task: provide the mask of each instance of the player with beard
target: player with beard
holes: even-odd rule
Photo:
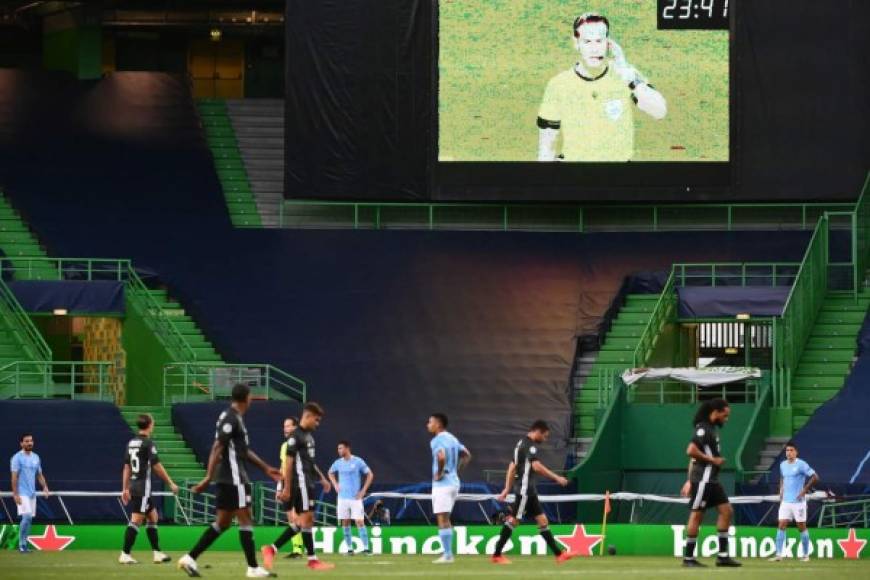
[[[729,556],[729,538],[728,531],[733,515],[733,510],[726,493],[719,481],[719,471],[726,460],[721,456],[719,430],[729,420],[730,410],[728,402],[720,398],[702,402],[694,418],[694,434],[685,453],[691,458],[689,466],[689,477],[681,491],[681,495],[689,498],[690,513],[687,525],[687,539],[684,551],[683,567],[705,567],[694,557],[699,529],[706,509],[715,507],[718,512],[717,525],[719,549],[716,566],[737,567],[742,565]]]

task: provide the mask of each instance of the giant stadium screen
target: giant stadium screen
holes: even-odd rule
[[[730,0],[440,0],[438,15],[438,162],[449,164],[456,162],[531,162],[568,164],[683,163],[726,163],[730,161]]]

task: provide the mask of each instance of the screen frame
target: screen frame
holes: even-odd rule
[[[440,120],[439,98],[440,94],[440,0],[432,0],[432,69],[432,109],[428,158],[430,200],[440,201],[549,203],[554,202],[653,202],[729,201],[738,185],[738,120],[740,95],[737,89],[737,2],[729,2],[729,162],[542,163],[538,162],[444,162],[439,160]],[[658,0],[650,0],[651,9],[658,11]]]

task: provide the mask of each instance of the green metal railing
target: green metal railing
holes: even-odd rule
[[[268,400],[294,400],[302,402],[307,401],[307,385],[304,381],[269,364],[184,363],[165,365],[163,384],[163,404],[168,405],[179,402],[211,400],[229,397],[233,386],[238,383],[250,385],[254,398],[264,398]]]
[[[676,322],[677,314],[677,296],[675,290],[675,271],[673,267],[665,284],[660,297],[657,301],[648,323],[641,335],[633,355],[633,368],[643,368],[647,363],[654,350],[661,332],[667,324]]]
[[[794,283],[790,291],[779,322],[775,326],[775,339],[774,348],[778,366],[775,372],[780,373],[781,388],[774,390],[774,407],[790,407],[791,378],[797,368],[802,353],[810,334],[817,315],[822,306],[827,291],[828,273],[828,241],[829,237],[828,216],[824,214],[819,220],[804,256]]]
[[[755,403],[759,398],[760,381],[755,380],[748,380],[738,382],[700,388],[694,384],[677,381],[642,381],[627,387],[626,395],[628,403],[643,404],[697,404],[699,400],[706,398],[721,397],[733,403]]]
[[[862,190],[853,212],[853,252],[855,264],[855,284],[856,294],[860,289],[865,276],[870,266],[870,192],[870,173],[869,171]]]
[[[770,384],[763,381],[751,419],[748,427],[744,432],[736,453],[736,462],[737,482],[746,481],[746,477],[752,473],[750,469],[756,467],[752,462],[757,460],[760,452],[764,446],[765,438],[770,432],[770,416],[772,389]]]
[[[608,205],[576,204],[505,204],[463,203],[353,202],[308,200],[286,200],[280,205],[279,227],[291,228],[416,229],[442,230],[557,231],[572,232],[621,231],[755,230],[766,229],[811,229],[820,215],[827,211],[852,210],[852,203],[823,203],[663,204],[616,204]]]
[[[20,257],[0,259],[0,277],[5,275],[18,279],[32,279],[36,274],[43,275],[49,272],[53,272],[52,279],[59,280],[82,280],[86,281],[101,280],[114,280],[119,281],[126,280],[127,274],[130,269],[130,261],[125,259],[77,258]]]
[[[783,286],[792,284],[801,264],[788,262],[776,263],[748,262],[750,263],[682,263],[674,264],[675,285],[679,287],[692,286],[700,286],[713,287],[725,285],[730,286]]]
[[[865,528],[870,527],[870,498],[866,498],[858,500],[823,503],[819,515],[818,524],[818,528],[859,527]]]
[[[41,334],[21,306],[14,294],[0,277],[0,315],[11,327],[11,331],[15,339],[23,348],[29,359],[40,361],[50,361],[52,357],[51,351]]]
[[[116,379],[118,371],[114,363],[103,361],[88,362],[76,361],[43,361],[16,361],[0,367],[0,398],[69,398],[75,400],[113,400],[113,395],[109,385]]]

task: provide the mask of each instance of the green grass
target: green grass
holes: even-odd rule
[[[332,556],[323,559],[337,564],[336,569],[323,575],[330,578],[397,578],[438,577],[457,578],[546,578],[550,577],[617,578],[630,575],[639,578],[695,578],[703,576],[703,572],[682,569],[678,559],[665,557],[611,557],[574,560],[559,567],[548,557],[515,557],[513,565],[497,567],[490,564],[485,557],[458,557],[456,564],[448,567],[437,567],[430,564],[433,556],[400,556],[348,557]],[[71,551],[38,553],[23,555],[12,552],[0,552],[0,575],[6,580],[35,580],[43,578],[62,578],[66,580],[101,580],[143,578],[187,578],[174,564],[156,565],[149,562],[131,566],[118,565],[116,551]],[[746,560],[742,569],[712,569],[708,572],[719,578],[761,579],[768,580],[802,578],[815,580],[870,577],[870,561],[826,561],[770,563],[762,560]],[[235,552],[211,552],[203,555],[199,561],[204,578],[244,578],[245,566],[242,554]],[[303,560],[278,559],[275,565],[279,577],[292,577],[302,574],[314,574],[305,569]],[[140,550],[132,554],[145,562],[150,552]],[[174,560],[181,554],[171,553]]]
[[[537,153],[537,113],[546,84],[553,75],[572,67],[578,58],[571,38],[573,18],[586,11],[600,11],[610,19],[612,36],[623,48],[627,58],[667,99],[669,112],[666,118],[658,122],[635,110],[635,161],[728,161],[729,107],[728,31],[657,31],[655,0],[586,1],[582,0],[453,0],[440,2],[439,25],[439,160],[444,161],[534,161]]]

